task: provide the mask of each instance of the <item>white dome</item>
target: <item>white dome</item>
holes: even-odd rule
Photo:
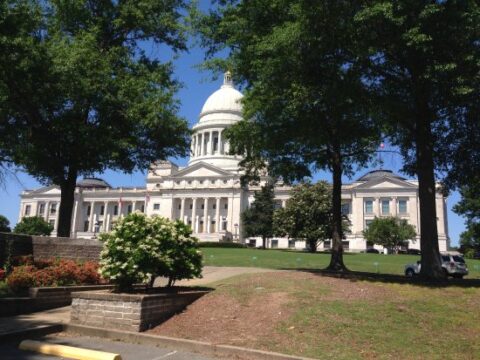
[[[238,113],[240,116],[242,112],[242,108],[241,99],[243,98],[243,94],[234,88],[230,73],[226,72],[224,80],[224,83],[221,88],[208,97],[201,111],[200,118],[200,122],[202,122],[202,117],[209,114],[222,112],[225,113]]]

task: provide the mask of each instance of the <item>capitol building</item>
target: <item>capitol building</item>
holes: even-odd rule
[[[231,76],[227,71],[221,87],[208,97],[200,113],[198,122],[193,127],[190,158],[186,167],[180,167],[169,161],[160,161],[153,164],[147,172],[146,187],[112,187],[103,179],[87,178],[79,181],[76,188],[71,233],[71,238],[92,238],[103,232],[108,232],[119,217],[134,211],[140,211],[150,215],[158,215],[172,219],[180,219],[191,226],[196,237],[203,241],[233,241],[242,242],[254,247],[262,245],[260,238],[244,238],[240,215],[253,202],[255,192],[260,186],[241,187],[239,165],[240,157],[229,155],[229,145],[224,135],[224,130],[242,119],[242,93],[235,89]],[[344,185],[342,191],[342,211],[351,220],[351,228],[344,241],[345,251],[361,251],[366,249],[366,242],[361,233],[375,217],[396,216],[405,219],[419,231],[420,221],[418,193],[418,181],[408,180],[388,170],[376,170],[368,173],[349,184]],[[49,186],[22,192],[19,220],[27,216],[41,216],[55,228],[51,235],[55,235],[59,212],[60,190],[58,186]],[[446,251],[449,244],[446,199],[441,193],[437,193],[436,204],[440,251]],[[268,248],[305,248],[305,241],[283,238],[268,239]],[[275,188],[276,207],[284,207],[292,188],[279,182]],[[409,247],[418,249],[420,245],[419,236],[410,242]],[[331,245],[328,240],[319,245],[319,250],[328,249]]]

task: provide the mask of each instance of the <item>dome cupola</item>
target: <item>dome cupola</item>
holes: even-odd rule
[[[191,148],[191,157],[189,162],[189,166],[202,161],[219,167],[226,170],[237,170],[240,157],[228,155],[229,145],[224,136],[223,132],[226,128],[243,119],[242,116],[242,102],[243,94],[239,91],[235,89],[231,74],[228,70],[224,75],[223,85],[208,97],[201,110],[198,123],[193,126],[193,132]]]

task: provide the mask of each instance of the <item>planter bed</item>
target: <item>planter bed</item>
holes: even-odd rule
[[[72,301],[71,293],[96,290],[104,290],[113,289],[113,285],[87,285],[83,286],[46,287],[29,288],[28,296],[24,297],[18,297],[0,298],[0,317],[11,316],[66,306],[70,305]]]
[[[137,332],[146,330],[160,323],[181,310],[211,290],[204,288],[179,288],[170,289],[158,288],[153,292],[147,292],[131,294],[123,293],[114,293],[110,291],[93,291],[72,293],[71,323],[108,329],[112,328]]]

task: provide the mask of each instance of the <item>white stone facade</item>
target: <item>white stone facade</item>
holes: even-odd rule
[[[223,86],[211,95],[203,106],[198,123],[193,128],[194,132],[191,145],[191,156],[187,166],[182,169],[170,162],[163,161],[152,164],[147,175],[145,188],[113,188],[102,179],[85,179],[79,182],[75,194],[75,200],[72,218],[72,237],[92,238],[99,232],[109,231],[118,217],[133,211],[141,211],[149,215],[159,215],[172,219],[181,219],[191,226],[196,236],[203,241],[214,241],[229,240],[245,242],[253,246],[261,246],[261,239],[247,239],[243,237],[240,215],[253,201],[255,191],[259,190],[259,186],[242,187],[240,183],[239,157],[228,155],[229,145],[222,132],[229,126],[242,119],[241,99],[243,95],[234,88],[230,74],[226,72]],[[369,173],[350,184],[345,184],[342,191],[343,209],[351,221],[351,231],[346,237],[344,244],[346,251],[362,251],[367,247],[361,232],[375,216],[398,216],[405,219],[419,231],[418,183],[414,180],[407,180],[386,170],[378,170]],[[42,216],[54,226],[54,236],[57,228],[60,193],[59,187],[51,186],[22,192],[19,220],[25,216]],[[445,252],[449,244],[446,208],[446,199],[439,193],[436,200],[440,250]],[[302,241],[294,241],[284,238],[276,238],[268,240],[268,246],[274,248],[302,248],[306,245]],[[290,187],[279,184],[274,188],[277,206],[284,206],[289,196]],[[410,248],[420,248],[418,235],[416,241],[410,242]],[[320,244],[320,250],[329,248],[330,242]]]

